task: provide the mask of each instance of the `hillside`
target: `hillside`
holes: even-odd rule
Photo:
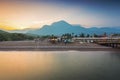
[[[31,40],[35,38],[33,36],[25,35],[27,34],[17,33],[11,33],[1,30],[0,31],[0,41],[13,41],[26,40]]]

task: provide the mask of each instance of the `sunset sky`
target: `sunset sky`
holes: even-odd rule
[[[0,29],[11,30],[17,29],[34,28],[39,28],[43,26],[44,25],[48,24],[48,25],[52,23],[60,20],[64,20],[70,23],[71,24],[79,24],[83,26],[84,27],[111,27],[120,26],[120,1],[116,0],[0,0]]]

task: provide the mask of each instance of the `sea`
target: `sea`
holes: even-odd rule
[[[118,51],[74,51],[70,50],[72,51],[0,51],[0,80],[120,80],[120,52]]]

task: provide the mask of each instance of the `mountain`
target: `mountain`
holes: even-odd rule
[[[88,33],[86,28],[82,27],[79,25],[72,25],[62,20],[63,21],[56,22],[51,25],[44,25],[42,28],[34,30],[30,30],[28,33],[32,34],[43,35],[53,35],[51,34],[57,35],[61,35],[65,33],[74,33],[78,34],[83,33]]]
[[[65,21],[61,20],[61,21],[56,22],[50,25],[44,25],[42,28],[34,30],[30,30],[27,32],[28,34],[43,35],[53,35],[51,34],[57,35],[61,35],[67,33],[71,33],[78,34],[82,33],[89,34],[94,34],[94,33],[98,34],[102,34],[106,32],[108,34],[116,33],[120,33],[120,27],[115,27],[117,28],[113,27],[107,27],[99,28],[95,27],[89,28],[85,28],[79,25],[72,25],[68,23]]]
[[[120,27],[103,27],[99,28],[95,27],[91,27],[93,28],[88,28],[88,31],[94,33],[98,34],[102,34],[106,32],[108,34],[120,33]]]
[[[61,35],[67,33],[81,34],[79,33],[91,34],[91,35],[95,33],[98,34],[102,34],[106,32],[108,34],[119,33],[120,35],[120,26],[118,27],[100,27],[102,28],[95,27],[89,28],[85,28],[79,25],[72,25],[63,20],[60,21],[52,23],[54,24],[49,25],[45,25],[41,28],[35,29],[29,29],[31,28],[20,30],[9,30],[7,31],[6,29],[7,32],[12,33],[23,33],[29,35],[53,35],[51,34],[56,35]]]
[[[7,34],[8,32],[1,30],[0,29],[0,34]]]

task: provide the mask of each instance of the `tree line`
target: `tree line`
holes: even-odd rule
[[[26,40],[32,40],[36,37],[28,35],[20,33],[10,33],[4,32],[0,32],[0,41],[13,41]]]
[[[49,38],[49,39],[53,38],[57,38],[59,36],[51,35],[42,36],[36,35],[30,35],[19,33],[10,33],[3,31],[0,30],[0,41],[14,41],[27,40],[34,40],[36,38],[44,39]],[[108,36],[107,33],[104,33],[100,35],[93,33],[95,34],[88,34],[82,33],[78,34],[72,33],[64,33],[66,34],[62,34],[60,37],[68,39],[70,39],[74,37],[84,37],[82,38],[87,37],[104,37]],[[120,36],[120,34],[112,34],[115,36]]]

